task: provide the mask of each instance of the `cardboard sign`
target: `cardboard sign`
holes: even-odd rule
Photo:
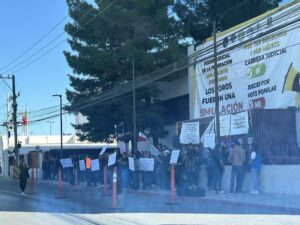
[[[69,168],[73,167],[73,164],[71,158],[66,158],[68,159],[61,159],[60,161],[63,168]]]
[[[153,171],[154,169],[154,159],[152,158],[140,158],[139,161],[139,169],[142,171]]]
[[[100,153],[99,154],[99,155],[103,155],[107,149],[108,147],[108,145],[107,145],[103,146],[103,147]]]
[[[93,159],[95,160],[91,160],[91,171],[99,171],[100,169],[99,159]]]
[[[80,171],[85,171],[85,161],[83,160],[79,160],[79,165]]]
[[[191,122],[187,123],[183,123],[182,126],[180,136],[180,143],[183,144],[198,144],[200,143],[200,139],[199,122]]]
[[[129,170],[134,171],[135,171],[135,169],[134,158],[132,157],[128,157],[129,166]]]
[[[152,155],[157,157],[160,153],[160,152],[155,146],[151,145],[151,153]]]
[[[111,154],[110,153],[108,160],[108,166],[114,165],[116,163],[116,159],[117,153],[116,152]]]
[[[180,150],[173,150],[171,154],[170,163],[171,164],[176,164],[178,160],[179,156]]]

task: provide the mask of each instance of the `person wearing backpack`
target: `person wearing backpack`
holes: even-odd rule
[[[262,162],[262,158],[261,154],[259,150],[255,144],[254,143],[251,147],[252,149],[250,158],[251,162],[251,194],[258,194],[259,192],[259,174]]]

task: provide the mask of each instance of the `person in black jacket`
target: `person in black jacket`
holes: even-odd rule
[[[21,193],[24,197],[25,193],[24,193],[26,186],[27,180],[29,177],[28,169],[29,171],[29,169],[25,163],[23,159],[22,161],[21,159],[19,168],[20,172],[19,178],[20,184],[20,186],[22,193]]]

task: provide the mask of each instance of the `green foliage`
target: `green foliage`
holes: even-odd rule
[[[174,61],[185,55],[185,49],[177,43],[182,37],[181,24],[172,17],[168,16],[168,10],[173,0],[134,0],[118,1],[112,7],[105,9],[113,0],[96,0],[93,5],[81,0],[67,0],[70,15],[73,20],[65,26],[66,32],[70,35],[69,43],[73,51],[64,53],[69,66],[73,69],[73,74],[69,75],[71,89],[67,89],[67,98],[71,105],[68,109],[73,112],[79,111],[88,118],[88,122],[76,127],[81,130],[80,136],[81,140],[89,140],[96,141],[101,140],[114,132],[113,125],[124,121],[126,131],[132,131],[132,96],[128,95],[112,99],[100,104],[84,109],[76,110],[77,106],[81,106],[81,101],[94,96],[132,79],[132,60],[135,60],[137,77],[153,71]],[[160,101],[157,100],[159,93],[154,83],[153,84],[137,91],[137,123],[139,129],[150,128],[152,136],[157,138],[164,135],[162,114],[164,110]]]
[[[174,10],[178,16],[180,21],[184,24],[186,35],[193,38],[195,42],[201,42],[207,38],[211,36],[212,30],[212,20],[216,20],[218,24],[218,30],[221,31],[225,30],[236,25],[259,15],[269,10],[278,6],[278,3],[282,0],[177,0],[174,5]]]

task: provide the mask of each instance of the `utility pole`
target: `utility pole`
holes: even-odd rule
[[[60,94],[51,95],[54,97],[59,97],[60,99],[60,159],[62,159],[63,153],[63,130],[62,115],[62,95]]]
[[[215,88],[215,123],[216,121],[215,126],[216,130],[215,137],[216,138],[215,143],[218,144],[220,143],[220,130],[219,111],[219,101],[218,78],[217,58],[217,52],[216,33],[216,22],[217,21],[213,20],[213,37],[214,55],[214,70]]]
[[[14,150],[16,157],[16,164],[18,167],[19,163],[19,153],[18,142],[17,125],[17,98],[15,86],[15,77],[16,76],[12,75],[12,85],[13,103],[13,119],[14,137]]]
[[[136,127],[136,99],[135,82],[135,62],[133,59],[132,64],[132,84],[133,100],[132,98],[133,102],[133,152],[136,152],[137,148],[137,142],[136,138],[137,140]]]
[[[47,121],[48,124],[49,122],[50,130],[50,137],[52,134],[52,123],[53,125],[54,121],[49,120],[51,121]]]

